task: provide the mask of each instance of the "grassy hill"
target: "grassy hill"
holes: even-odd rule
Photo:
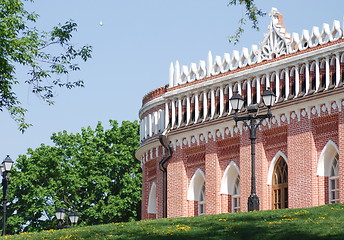
[[[105,240],[112,239],[137,240],[169,239],[173,240],[180,239],[184,240],[189,239],[206,239],[257,240],[272,239],[276,240],[289,239],[297,240],[314,239],[321,240],[344,239],[344,204],[332,204],[330,205],[300,209],[289,209],[238,213],[201,216],[197,217],[151,220],[147,220],[136,222],[120,223],[83,227],[79,227],[62,230],[50,230],[37,233],[23,233],[18,235],[1,237],[0,240],[5,239],[17,240],[38,239],[53,239],[60,240],[64,239]]]

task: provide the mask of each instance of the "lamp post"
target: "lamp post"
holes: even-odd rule
[[[14,163],[8,154],[7,156],[2,163],[2,165],[0,165],[2,176],[3,195],[3,227],[2,236],[6,235],[6,213],[7,197],[7,193],[10,176],[10,172]]]
[[[58,221],[58,229],[68,228],[68,218],[72,225],[76,224],[79,218],[79,214],[78,213],[74,211],[70,212],[68,217],[66,219],[66,224],[64,227],[63,224],[62,224],[66,215],[66,210],[61,208],[57,208],[55,212],[55,215]]]
[[[244,100],[239,93],[235,93],[230,100],[231,105],[235,112],[234,117],[235,122],[242,121],[246,127],[248,127],[250,131],[251,149],[251,194],[248,199],[248,211],[259,210],[259,198],[256,193],[255,163],[255,153],[256,131],[261,124],[264,119],[268,118],[270,119],[272,115],[270,107],[274,104],[276,98],[275,94],[268,88],[263,92],[262,96],[263,102],[268,109],[268,112],[265,114],[259,114],[259,109],[258,104],[250,104],[247,108],[248,115],[239,117],[238,113],[243,106]]]

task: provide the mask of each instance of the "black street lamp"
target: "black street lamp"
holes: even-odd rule
[[[79,214],[78,213],[74,211],[69,213],[69,215],[66,219],[66,224],[64,227],[63,224],[62,224],[66,215],[66,210],[61,208],[57,208],[55,212],[56,217],[58,221],[58,229],[68,228],[68,218],[71,223],[71,225],[72,225],[76,224],[79,218]]]
[[[268,88],[264,92],[262,95],[263,102],[268,109],[267,114],[259,114],[259,109],[258,104],[250,104],[247,108],[248,115],[239,117],[238,113],[244,105],[244,100],[239,93],[235,93],[230,100],[232,108],[235,112],[234,119],[236,123],[240,121],[244,122],[244,126],[248,127],[250,131],[251,149],[251,194],[248,199],[248,211],[259,210],[259,199],[256,193],[255,165],[255,152],[256,132],[257,128],[262,124],[263,119],[269,118],[270,119],[272,115],[270,108],[274,104],[276,97],[274,93]]]
[[[69,219],[72,225],[76,224],[79,218],[79,214],[76,212],[74,211],[69,214]]]
[[[2,163],[2,165],[0,165],[0,168],[2,173],[2,177],[3,195],[3,227],[2,236],[6,235],[6,213],[7,197],[7,193],[9,182],[10,176],[10,172],[14,163],[8,154],[7,156]]]

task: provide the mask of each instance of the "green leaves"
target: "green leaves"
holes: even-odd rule
[[[81,224],[89,225],[122,221],[139,218],[139,214],[141,195],[141,181],[142,177],[140,163],[133,155],[139,144],[139,127],[137,122],[123,121],[120,127],[116,121],[110,121],[110,129],[105,129],[99,121],[94,131],[91,127],[82,128],[80,133],[72,134],[65,131],[52,135],[53,146],[42,145],[35,150],[29,149],[26,155],[22,155],[17,161],[14,172],[11,176],[10,195],[11,203],[9,207],[11,222],[9,229],[14,233],[24,225],[26,231],[39,230],[57,226],[54,217],[54,212],[57,207],[76,210],[81,216]]]
[[[234,35],[230,36],[228,39],[231,44],[232,41],[235,46],[238,42],[244,31],[244,26],[246,23],[246,19],[247,16],[248,20],[252,23],[252,28],[258,31],[259,31],[258,22],[259,24],[258,18],[267,15],[262,10],[257,8],[254,0],[231,0],[228,2],[228,6],[240,5],[244,5],[245,10],[245,14],[246,16],[241,18],[239,21],[239,25]]]
[[[25,110],[21,106],[16,94],[12,89],[12,85],[26,83],[31,85],[33,93],[49,104],[54,104],[55,90],[56,87],[65,87],[69,89],[76,87],[81,87],[84,85],[82,81],[69,81],[67,76],[63,81],[60,77],[65,76],[72,72],[81,70],[78,64],[79,59],[86,61],[91,58],[92,48],[93,47],[86,45],[76,49],[71,42],[73,34],[77,31],[77,24],[71,20],[54,27],[51,31],[45,32],[29,26],[34,25],[39,15],[35,13],[30,13],[25,10],[23,2],[19,0],[0,0],[0,105],[0,111],[7,109],[18,125],[21,132],[31,125],[26,123],[24,114]],[[26,66],[29,70],[28,74],[29,78],[23,81],[16,81],[16,68],[20,65]],[[53,79],[52,84],[47,83],[46,79]],[[14,112],[12,109],[20,110]]]

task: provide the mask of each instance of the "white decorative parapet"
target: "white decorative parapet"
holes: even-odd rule
[[[141,120],[140,125],[140,141],[142,141],[147,138],[151,137],[162,132],[165,128],[165,114],[164,110],[159,110],[149,114]]]
[[[197,67],[197,63],[191,63],[190,67],[186,66],[180,67],[178,60],[175,64],[171,63],[169,71],[169,87],[173,87],[179,85],[219,74],[225,72],[240,68],[291,53],[337,40],[343,37],[343,31],[340,25],[340,22],[336,20],[333,23],[332,28],[327,24],[323,23],[321,32],[318,27],[313,27],[312,34],[309,34],[308,30],[303,30],[300,38],[297,33],[289,34],[286,30],[283,25],[282,15],[278,12],[276,8],[272,8],[270,13],[271,21],[264,39],[260,46],[252,45],[251,50],[243,48],[241,53],[234,50],[232,56],[226,52],[223,57],[219,56],[213,57],[211,52],[208,53],[207,63],[201,59]]]

